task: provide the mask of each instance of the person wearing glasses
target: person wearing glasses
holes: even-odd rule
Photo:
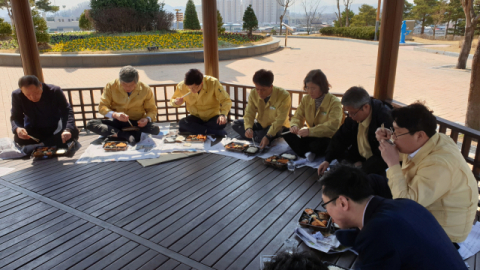
[[[376,133],[377,138],[380,143],[380,150],[384,160],[388,166],[387,177],[379,176],[373,176],[372,185],[378,195],[389,198],[405,198],[413,200],[422,205],[433,214],[450,238],[452,242],[457,243],[463,242],[470,232],[476,214],[478,198],[478,189],[475,177],[454,141],[447,135],[436,132],[437,125],[436,118],[426,106],[417,102],[405,107],[393,109],[392,114],[394,131],[378,129]],[[388,143],[391,138],[395,144]]]
[[[393,126],[390,114],[391,109],[391,105],[370,97],[367,91],[361,87],[351,87],[344,95],[341,102],[344,108],[347,117],[344,122],[338,130],[333,136],[326,151],[325,161],[321,163],[318,169],[318,174],[322,176],[333,160],[343,161],[344,160],[360,168],[368,174],[373,173],[384,175],[387,167],[381,156],[379,148],[379,143],[375,135],[376,130],[383,125],[387,129]]]
[[[340,100],[329,92],[329,84],[326,76],[320,69],[310,71],[304,79],[304,89],[308,94],[303,97],[294,115],[291,120],[291,126],[289,134],[284,135],[284,139],[298,156],[305,156],[311,163],[317,156],[324,155],[332,137],[341,125],[343,118],[342,106]],[[307,127],[304,126],[306,122]]]
[[[388,199],[373,195],[373,191],[369,184],[368,176],[360,169],[345,165],[335,166],[320,182],[322,189],[323,207],[341,229],[335,232],[336,237],[344,246],[351,247],[359,254],[354,269],[422,270],[429,269],[443,270],[460,269],[467,269],[466,265],[458,252],[439,223],[429,211],[415,201],[407,199]],[[472,221],[468,226],[472,228]]]
[[[149,86],[139,81],[139,75],[137,70],[131,66],[125,66],[120,69],[119,78],[107,84],[104,89],[102,95],[99,105],[99,113],[110,119],[94,119],[88,122],[86,129],[102,136],[99,140],[104,140],[105,137],[121,138],[127,140],[132,146],[141,140],[141,132],[145,133],[157,135],[161,129],[151,123],[157,119],[157,108],[153,92]],[[139,131],[124,131],[121,129],[133,126],[139,127]],[[93,144],[100,143],[96,139]]]
[[[170,102],[173,107],[179,107],[186,102],[186,107],[190,115],[180,120],[179,125],[179,131],[196,135],[201,134],[205,135],[209,134],[221,137],[228,135],[224,129],[227,123],[227,116],[232,105],[232,102],[229,95],[224,89],[220,82],[215,78],[211,76],[205,76],[197,69],[190,69],[185,75],[185,79],[178,84]]]
[[[251,139],[259,143],[260,149],[266,147],[286,129],[290,128],[289,116],[291,105],[291,98],[289,93],[285,90],[279,87],[273,86],[274,74],[270,71],[262,69],[256,72],[253,77],[255,88],[250,93],[244,115],[244,119],[236,120],[231,127],[239,134],[242,139],[247,140]]]

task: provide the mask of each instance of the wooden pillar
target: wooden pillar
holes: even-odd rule
[[[212,76],[219,79],[219,67],[218,44],[217,21],[217,11],[216,0],[202,0],[203,29],[204,45],[204,52],[205,74]]]
[[[383,2],[382,20],[380,32],[380,37],[378,51],[377,66],[374,93],[374,97],[381,100],[389,102],[393,100],[394,89],[398,55],[401,28],[404,2],[406,0],[388,0]]]
[[[40,58],[35,33],[30,5],[28,0],[14,0],[16,1],[11,1],[12,9],[18,41],[22,63],[25,75],[34,75],[42,82],[44,82],[43,73],[40,62]]]

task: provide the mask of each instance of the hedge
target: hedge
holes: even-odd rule
[[[326,27],[319,30],[322,35],[331,36],[349,37],[351,38],[369,40],[373,40],[375,35],[375,27],[373,26],[369,26],[365,27]]]

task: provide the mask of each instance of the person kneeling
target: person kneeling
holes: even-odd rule
[[[304,79],[304,89],[308,94],[303,97],[300,104],[291,120],[290,134],[283,135],[285,140],[296,154],[300,156],[304,156],[312,163],[316,156],[323,155],[328,146],[331,139],[340,126],[343,118],[342,106],[340,100],[329,92],[329,83],[324,73],[320,70],[311,70]],[[306,121],[307,128],[303,127]]]
[[[407,199],[390,199],[374,196],[366,174],[359,169],[349,166],[341,165],[334,168],[320,180],[323,202],[322,207],[326,209],[334,221],[342,229],[335,232],[336,237],[344,246],[351,247],[358,253],[358,258],[355,264],[355,269],[390,270],[400,269],[411,270],[417,270],[433,269],[438,270],[467,269],[460,255],[434,216],[426,209],[415,201]]]
[[[112,119],[96,119],[92,120],[87,123],[87,129],[95,133],[105,137],[119,137],[127,140],[133,145],[140,140],[142,132],[157,135],[160,131],[159,127],[152,124],[152,122],[157,116],[157,107],[153,93],[149,86],[139,81],[139,75],[137,70],[130,66],[125,66],[120,71],[119,78],[107,84],[103,91],[102,97],[99,106],[99,112],[105,116]],[[139,128],[135,131],[123,131],[124,128],[133,127]]]
[[[290,127],[289,116],[291,105],[291,98],[289,93],[285,90],[279,87],[273,86],[274,74],[270,71],[262,69],[256,72],[253,77],[253,81],[255,85],[255,89],[251,91],[248,100],[243,119],[236,120],[231,128],[238,133],[242,139],[247,140],[251,139],[259,143],[260,148],[266,147],[286,129]]]
[[[187,110],[191,114],[179,121],[179,132],[187,132],[195,135],[202,134],[210,134],[222,137],[228,135],[224,129],[227,123],[227,115],[230,110],[232,103],[228,94],[218,80],[211,76],[205,76],[197,69],[190,69],[185,75],[185,79],[177,85],[176,90],[170,102],[173,107],[180,107],[185,101]]]
[[[22,146],[42,143],[46,146],[56,146],[60,148],[65,148],[67,143],[72,141],[78,139],[79,132],[75,125],[74,113],[60,87],[48,84],[41,83],[36,76],[28,75],[20,78],[18,82],[19,89],[12,92],[11,124],[15,142]]]

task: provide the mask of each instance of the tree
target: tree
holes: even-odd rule
[[[403,20],[411,19],[413,15],[412,11],[413,7],[413,4],[409,3],[408,1],[404,1],[404,5],[403,16],[402,15]]]
[[[278,5],[284,8],[283,11],[282,15],[280,15],[280,35],[282,35],[282,26],[283,20],[288,8],[294,4],[295,0],[277,0]]]
[[[10,24],[6,22],[5,23],[3,18],[0,18],[0,37],[4,38],[12,35],[12,29]]]
[[[335,1],[337,2],[337,8],[338,12],[335,12],[335,13],[337,17],[337,22],[339,23],[338,27],[342,27],[342,20],[341,15],[342,17],[341,13],[342,14],[340,7],[340,0]]]
[[[12,26],[14,27],[15,25],[15,21],[13,15],[12,9],[11,6],[11,0],[0,0],[0,9],[6,9],[11,21]],[[35,4],[34,0],[29,0],[30,5],[32,8]]]
[[[466,25],[465,30],[465,39],[462,46],[456,67],[458,69],[465,69],[469,54],[471,49],[471,45],[473,40],[476,26],[480,19],[480,12],[476,11],[474,4],[474,0],[461,0],[462,5],[465,15],[465,21]],[[480,44],[477,45],[480,46]],[[478,0],[477,3],[478,5]],[[472,71],[473,73],[473,68]]]
[[[223,34],[225,32],[225,28],[223,26],[224,22],[223,24],[223,18],[220,13],[218,9],[217,11],[217,28],[218,34]]]
[[[372,6],[365,4],[363,4],[359,9],[359,13],[352,18],[352,26],[358,26],[356,27],[367,26],[375,26],[376,20],[376,15],[377,9]]]
[[[340,21],[334,21],[334,26],[337,27],[341,27],[343,25],[347,26],[346,21],[347,17],[345,12],[344,10],[341,14],[341,16]],[[350,23],[355,16],[354,12],[350,10],[349,10],[348,14],[349,22]]]
[[[353,2],[353,0],[343,0],[345,8],[346,19],[345,22],[346,22],[345,26],[348,27],[349,27],[350,23],[349,17],[350,13],[350,11],[349,13],[351,5]]]
[[[412,9],[412,11],[414,19],[421,21],[422,28],[421,29],[421,34],[424,34],[424,30],[425,26],[430,25],[433,23],[432,17],[431,16],[434,11],[434,9],[437,4],[438,0],[414,0],[415,5]]]
[[[59,10],[59,6],[55,6],[51,5],[50,1],[48,0],[40,0],[35,2],[35,6],[40,10],[47,12],[56,12]]]
[[[50,40],[50,36],[48,32],[48,28],[47,24],[45,20],[39,13],[35,8],[31,10],[33,22],[37,44],[44,44],[49,42]],[[18,40],[15,27],[13,27],[13,35],[14,39],[18,41]]]
[[[457,33],[457,31],[458,21],[465,18],[465,14],[464,14],[462,5],[460,1],[461,0],[450,0],[447,9],[447,11],[445,19],[447,22],[453,22],[454,24],[453,36],[454,38]],[[447,30],[447,35],[448,33],[448,29]],[[448,23],[447,26],[448,27]]]
[[[432,17],[433,31],[433,37],[435,37],[435,35],[436,27],[440,24],[444,22],[445,22],[445,18],[448,6],[448,4],[446,0],[439,0],[438,5],[434,7],[431,17]]]
[[[93,28],[92,22],[88,19],[84,11],[80,16],[79,23],[79,27],[83,30],[92,30]]]
[[[465,121],[466,126],[480,131],[480,36],[477,42],[479,42],[475,52],[474,57],[472,63],[471,78],[468,101],[467,107],[466,122]]]
[[[305,19],[307,31],[308,36],[312,30],[313,30],[311,25],[314,20],[318,18],[319,14],[318,7],[319,9],[320,0],[302,0],[302,5],[304,9],[305,15]]]
[[[196,10],[193,0],[188,0],[185,11],[184,25],[184,29],[199,30],[201,29]]]
[[[254,11],[251,4],[247,7],[247,8],[244,13],[243,20],[243,30],[247,30],[248,31],[248,35],[252,35],[252,33],[253,31],[258,29],[258,21]]]

